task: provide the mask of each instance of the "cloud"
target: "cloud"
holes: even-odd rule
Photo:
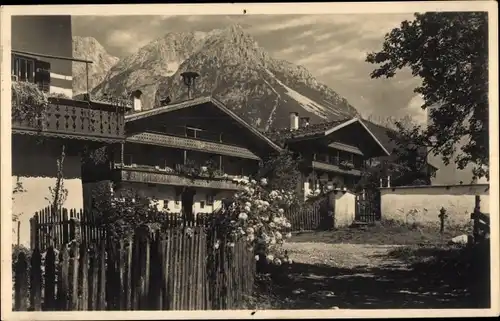
[[[114,30],[109,33],[107,37],[107,44],[114,47],[121,48],[125,52],[131,54],[135,52],[142,47],[148,43],[152,39],[144,38],[139,34],[133,31],[127,30]]]
[[[422,109],[421,107],[424,103],[424,101],[421,95],[417,93],[410,101],[406,107],[407,113],[409,115],[411,115],[414,120],[420,124],[427,124],[427,111]]]
[[[306,16],[302,16],[295,18],[288,17],[284,19],[282,17],[284,16],[274,16],[278,18],[276,19],[282,21],[272,21],[272,20],[268,23],[263,23],[258,26],[253,28],[253,33],[259,33],[273,31],[277,31],[297,27],[311,26],[317,23],[316,15],[308,15]]]
[[[345,69],[345,65],[343,64],[335,64],[333,65],[324,67],[317,71],[317,76],[321,76],[329,74],[333,72],[339,73],[338,72]]]

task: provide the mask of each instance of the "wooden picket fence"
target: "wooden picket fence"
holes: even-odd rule
[[[30,248],[39,248],[41,252],[47,250],[51,243],[56,248],[58,248],[74,239],[78,230],[82,242],[87,243],[99,242],[106,238],[106,231],[101,222],[98,216],[97,217],[91,212],[85,211],[82,209],[71,209],[63,208],[56,211],[53,207],[47,206],[47,207],[35,213],[30,220]],[[182,222],[182,218],[179,214],[173,213],[162,213],[163,216],[162,221],[170,222],[170,226],[180,226]]]
[[[75,238],[77,225],[79,225],[81,234],[82,241],[86,243],[95,242],[105,239],[106,235],[105,229],[101,227],[98,219],[89,213],[82,210],[70,209],[64,208],[56,211],[53,207],[47,206],[47,207],[35,213],[30,220],[30,245],[32,249],[37,248],[41,251],[46,251],[51,243],[56,248],[58,248]]]
[[[321,210],[321,206],[315,203],[315,205],[297,208],[291,208],[285,211],[285,217],[290,221],[291,225],[290,232],[301,231],[307,231],[320,229],[325,215]]]
[[[33,250],[29,260],[23,252],[19,254],[14,266],[14,310],[19,311],[129,310],[190,310],[233,309],[238,308],[245,296],[252,293],[256,266],[254,254],[245,247],[244,241],[237,242],[233,248],[224,246],[226,240],[221,240],[220,247],[215,246],[217,231],[206,226],[201,225],[189,227],[170,227],[154,234],[138,230],[130,241],[108,242],[104,239],[92,244],[74,242],[61,248],[58,254],[52,246],[43,254],[38,247]]]

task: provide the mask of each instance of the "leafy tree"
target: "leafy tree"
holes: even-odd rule
[[[406,137],[414,133],[414,144],[427,146],[436,155],[441,155],[446,165],[454,161],[459,169],[463,169],[469,164],[475,164],[473,172],[475,177],[488,177],[489,156],[488,134],[488,17],[486,12],[429,12],[421,14],[416,13],[413,21],[403,21],[400,26],[387,34],[381,51],[368,54],[366,61],[380,66],[371,73],[372,78],[393,77],[397,70],[407,67],[411,69],[413,76],[419,76],[422,80],[422,84],[413,90],[424,98],[423,110],[434,106],[429,114],[432,122],[426,129],[417,129],[405,130]],[[466,142],[457,152],[456,143],[464,138]]]
[[[279,154],[271,156],[263,161],[258,172],[257,177],[258,179],[267,178],[268,182],[268,188],[272,190],[297,191],[298,186],[301,175],[299,164],[300,164],[300,157],[296,155],[292,152],[286,149]]]

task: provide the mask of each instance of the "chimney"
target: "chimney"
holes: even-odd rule
[[[133,108],[134,112],[138,112],[142,110],[142,103],[140,98],[142,94],[143,93],[139,90],[135,90],[132,94],[133,104]]]
[[[300,120],[300,127],[305,127],[309,126],[309,122],[310,118],[308,117],[301,117]]]
[[[297,130],[299,127],[299,114],[295,112],[291,112],[290,115],[290,130]]]
[[[180,74],[183,79],[184,84],[187,86],[188,90],[188,98],[191,99],[192,99],[192,92],[194,91],[195,87],[195,82],[197,77],[199,77],[199,74],[196,72],[184,72]]]

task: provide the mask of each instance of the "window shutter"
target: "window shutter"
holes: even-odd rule
[[[48,92],[50,91],[50,63],[44,61],[36,60],[35,63],[35,81],[38,85],[41,91]]]

